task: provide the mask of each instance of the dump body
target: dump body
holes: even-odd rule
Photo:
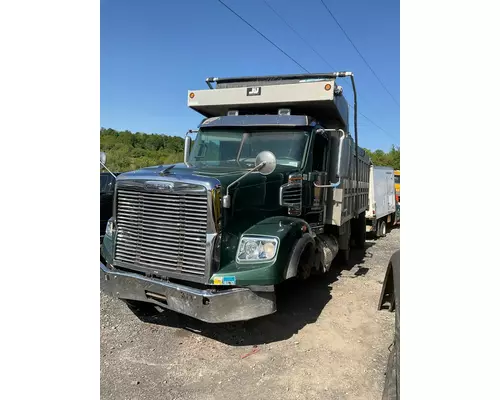
[[[270,77],[236,78],[229,80],[220,80],[215,90],[190,90],[188,98],[188,106],[206,117],[216,117],[228,115],[229,111],[237,111],[239,115],[277,115],[280,109],[289,109],[292,115],[302,115],[311,117],[326,128],[346,128],[349,124],[349,115],[347,101],[340,92],[335,79],[326,77],[313,79],[307,78],[301,79],[299,74],[289,77],[284,76],[274,80]]]
[[[366,218],[369,219],[376,220],[395,213],[396,209],[395,193],[394,174],[394,170],[389,167],[372,166],[370,168],[369,203],[369,207],[366,213]]]

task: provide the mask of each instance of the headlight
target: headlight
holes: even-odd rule
[[[114,222],[113,218],[112,218],[108,220],[105,233],[106,236],[112,236],[112,235],[114,231]]]
[[[278,238],[272,237],[243,237],[240,241],[238,248],[236,261],[239,263],[245,262],[249,262],[270,261],[275,257],[279,243]]]

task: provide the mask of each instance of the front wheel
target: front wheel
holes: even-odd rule
[[[315,255],[312,248],[312,244],[307,244],[301,255],[299,261],[297,274],[300,279],[305,280],[309,278],[311,274],[313,268]]]

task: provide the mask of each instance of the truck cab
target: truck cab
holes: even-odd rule
[[[210,322],[224,322],[256,318],[276,311],[275,286],[288,279],[305,279],[313,273],[326,273],[336,255],[348,262],[350,245],[364,246],[365,212],[368,206],[369,159],[348,132],[348,105],[336,80],[347,73],[207,79],[209,89],[188,91],[188,106],[204,116],[197,130],[186,134],[184,163],[156,166],[121,174],[116,181],[113,216],[109,221],[102,247],[101,282],[104,290],[126,301],[146,302]]]

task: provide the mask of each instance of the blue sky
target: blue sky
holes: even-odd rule
[[[197,126],[202,117],[187,107],[187,90],[207,88],[204,79],[209,76],[231,76],[302,73],[301,69],[215,0],[101,0],[101,48],[100,52],[101,74],[101,126],[114,129],[180,135]],[[392,144],[399,145],[399,107],[380,84],[318,0],[267,0],[293,28],[337,70],[349,70],[355,73],[359,110],[387,132],[382,131],[361,116],[358,120],[360,146],[388,150]],[[399,1],[351,0],[347,2],[324,0],[351,39],[391,93],[399,100],[400,78]],[[263,0],[223,0],[232,8],[311,72],[328,72],[332,69],[296,36],[268,7]],[[352,104],[352,94],[347,80],[343,84],[348,101]]]

